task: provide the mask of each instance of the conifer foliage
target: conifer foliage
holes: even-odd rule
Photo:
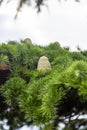
[[[83,118],[87,113],[87,56],[83,54],[87,51],[75,52],[70,52],[69,48],[61,47],[59,43],[55,42],[43,47],[38,45],[28,44],[22,42],[18,43],[15,41],[11,41],[6,44],[0,44],[0,129],[5,130],[4,120],[9,130],[15,130],[25,125],[30,125],[34,126],[34,125],[38,126],[38,129],[43,130],[58,130],[61,123],[63,127],[62,130],[87,130],[87,118]],[[51,69],[46,70],[39,70],[37,69],[39,58],[45,56],[48,58],[51,65]]]

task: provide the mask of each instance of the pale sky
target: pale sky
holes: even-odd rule
[[[49,7],[42,7],[42,12],[38,14],[37,13],[35,8],[34,7],[34,3],[31,7],[25,6],[21,9],[21,12],[19,12],[17,20],[14,20],[14,17],[16,13],[17,1],[18,0],[13,0],[13,1],[6,5],[5,2],[0,8],[0,43],[4,42],[8,42],[10,40],[15,40],[17,41],[24,38],[29,37],[35,45],[36,44],[45,45],[55,41],[57,41],[63,46],[68,46],[73,50],[75,50],[78,45],[83,49],[87,49],[87,0],[82,0],[80,1],[82,2],[78,3],[73,0],[68,0],[68,2],[64,2],[64,0],[61,0],[61,2],[59,2],[56,0],[49,0],[46,2],[48,6]]]

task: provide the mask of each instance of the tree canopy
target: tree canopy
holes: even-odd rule
[[[46,46],[42,46],[25,43],[23,40],[19,43],[15,41],[10,41],[6,44],[4,43],[0,44],[0,129],[5,130],[4,125],[4,121],[5,121],[10,130],[15,130],[25,125],[31,126],[29,125],[36,126],[41,130],[56,130],[60,128],[60,124],[64,124],[62,130],[87,130],[87,118],[83,118],[87,113],[87,51],[71,52],[68,47],[63,47],[57,42],[51,43]],[[51,69],[47,70],[38,70],[37,68],[38,62],[41,56],[44,56],[48,58],[51,65]]]

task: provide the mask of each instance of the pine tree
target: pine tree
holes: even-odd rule
[[[56,130],[60,128],[60,124],[62,123],[64,127],[61,129],[66,130],[78,130],[81,128],[86,130],[87,128],[87,122],[84,116],[87,112],[87,58],[85,54],[84,56],[84,52],[70,52],[69,49],[63,48],[62,48],[58,42],[51,43],[50,45],[44,47],[31,44],[19,43],[12,41],[11,41],[7,43],[9,44],[1,44],[0,47],[0,119],[1,123],[0,124],[0,129],[3,130],[4,128],[4,123],[2,122],[6,121],[6,123],[9,127],[9,130],[15,130],[18,128],[20,128],[25,125],[30,125],[34,126],[34,125],[38,126],[39,129],[46,130]],[[39,59],[42,55],[47,56],[51,65],[51,69],[44,71],[41,70],[37,70],[37,67]],[[2,74],[3,71],[3,76]]]

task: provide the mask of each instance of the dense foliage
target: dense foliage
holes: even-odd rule
[[[87,130],[87,118],[84,118],[84,115],[87,114],[87,51],[72,52],[66,47],[62,48],[58,42],[55,42],[43,47],[38,45],[28,44],[22,42],[18,43],[14,41],[11,41],[6,44],[0,44],[0,129],[5,130],[3,121],[4,123],[4,120],[9,127],[9,130],[15,130],[25,125],[35,125],[39,128],[43,130],[55,130],[59,129],[61,123],[63,126],[62,130],[78,130],[82,129]],[[51,70],[47,71],[41,71],[37,70],[38,59],[42,56],[47,56],[51,64]]]

